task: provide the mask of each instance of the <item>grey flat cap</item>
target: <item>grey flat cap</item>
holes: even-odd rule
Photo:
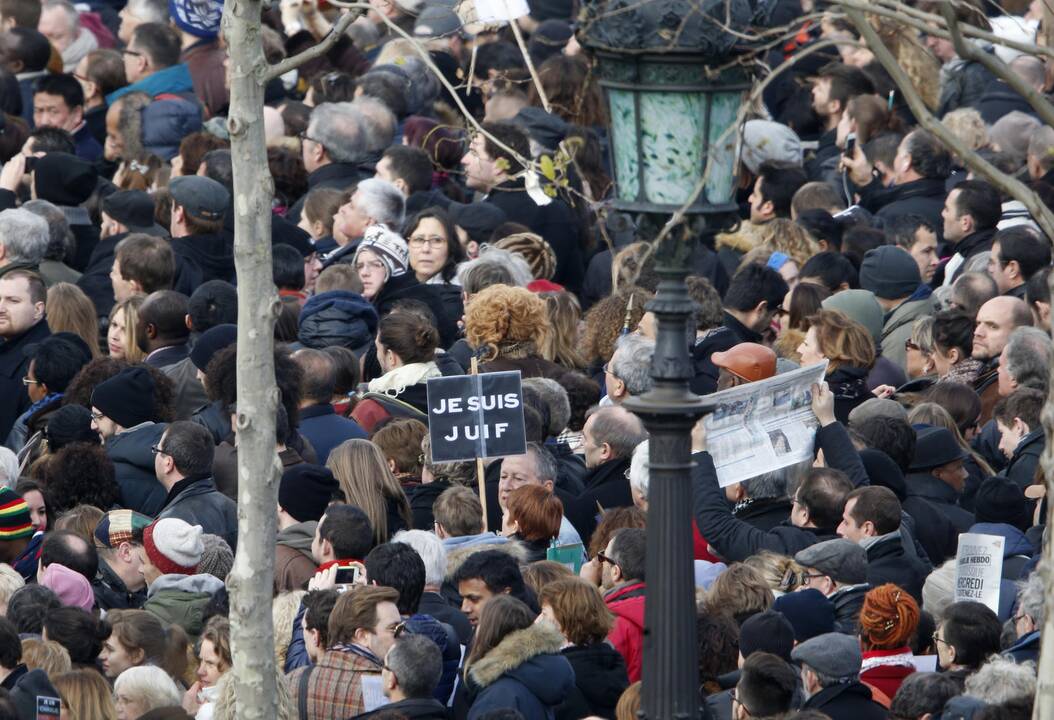
[[[867,566],[866,551],[858,544],[843,538],[838,538],[819,543],[806,548],[795,554],[794,558],[797,563],[807,568],[812,568],[828,576],[838,583],[851,584],[855,585],[865,583]]]
[[[850,428],[857,428],[869,419],[877,417],[889,417],[907,421],[907,411],[900,403],[888,398],[876,398],[872,397],[851,410],[848,418]]]
[[[859,640],[855,637],[840,633],[827,633],[815,637],[800,644],[793,649],[791,654],[792,660],[806,664],[813,670],[830,678],[835,678],[845,682],[851,682],[858,679],[862,663],[862,656]]]

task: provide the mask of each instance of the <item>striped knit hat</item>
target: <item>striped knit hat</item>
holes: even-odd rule
[[[510,234],[493,243],[494,247],[518,254],[526,259],[535,278],[540,279],[551,280],[556,270],[556,256],[551,246],[538,234],[527,232]]]
[[[0,489],[0,541],[7,541],[31,537],[34,532],[29,509],[27,503],[11,489],[5,487]]]

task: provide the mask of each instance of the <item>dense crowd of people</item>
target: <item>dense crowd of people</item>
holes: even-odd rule
[[[564,720],[637,718],[644,673],[648,586],[649,448],[647,427],[625,402],[651,391],[659,277],[649,243],[611,203],[614,172],[607,113],[574,2],[534,0],[520,24],[535,77],[508,26],[479,24],[437,1],[379,0],[325,52],[266,85],[264,121],[275,191],[271,221],[276,310],[274,363],[278,397],[274,451],[283,468],[275,510],[273,607],[278,714],[284,720]],[[1023,205],[965,169],[965,160],[918,126],[900,91],[837,11],[804,21],[814,3],[780,0],[758,14],[759,25],[793,30],[766,58],[779,73],[747,116],[737,177],[740,218],[693,248],[689,268],[691,389],[702,396],[826,362],[807,400],[816,419],[815,458],[721,488],[702,423],[692,433],[693,536],[682,541],[694,556],[700,716],[707,719],[1012,720],[1031,718],[1045,610],[1043,548],[1047,514],[1042,417],[1051,361],[1051,244]],[[215,0],[0,1],[0,719],[114,720],[236,717],[227,580],[238,545],[238,349],[232,163],[228,131],[229,63]],[[944,38],[883,17],[872,20],[924,101],[968,151],[1027,184],[1043,201],[1054,199],[1054,134],[1025,99]],[[526,453],[476,462],[435,462],[428,430],[428,380],[471,373],[520,372]],[[339,12],[313,0],[286,0],[266,10],[260,40],[271,64],[313,46],[330,32]],[[961,533],[998,536],[1003,553],[998,595],[958,602],[956,560]],[[959,19],[1000,39],[1035,40],[1043,8],[959,2]],[[1009,47],[979,43],[1040,93],[1052,89],[1042,60]],[[523,162],[556,157],[541,177]],[[458,114],[462,105],[483,124],[478,132]]]

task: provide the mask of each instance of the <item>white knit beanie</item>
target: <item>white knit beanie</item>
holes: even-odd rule
[[[202,538],[203,528],[198,525],[191,525],[185,521],[177,518],[164,518],[154,522],[144,530],[144,549],[151,562],[164,574],[194,574],[204,551]]]
[[[400,276],[406,273],[409,261],[409,252],[407,242],[396,233],[381,225],[371,225],[365,231],[363,237],[356,251],[355,257],[356,261],[360,252],[367,249],[374,253],[384,263],[387,273],[387,279]]]

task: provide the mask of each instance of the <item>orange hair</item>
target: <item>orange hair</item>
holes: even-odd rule
[[[899,648],[908,645],[915,633],[919,622],[920,612],[918,604],[909,593],[892,583],[887,583],[871,590],[866,594],[860,615],[861,643],[865,650],[887,650]]]
[[[551,491],[540,485],[526,485],[511,491],[507,503],[507,509],[511,520],[517,522],[520,536],[526,541],[549,540],[558,535],[563,515],[563,505],[560,499]]]

